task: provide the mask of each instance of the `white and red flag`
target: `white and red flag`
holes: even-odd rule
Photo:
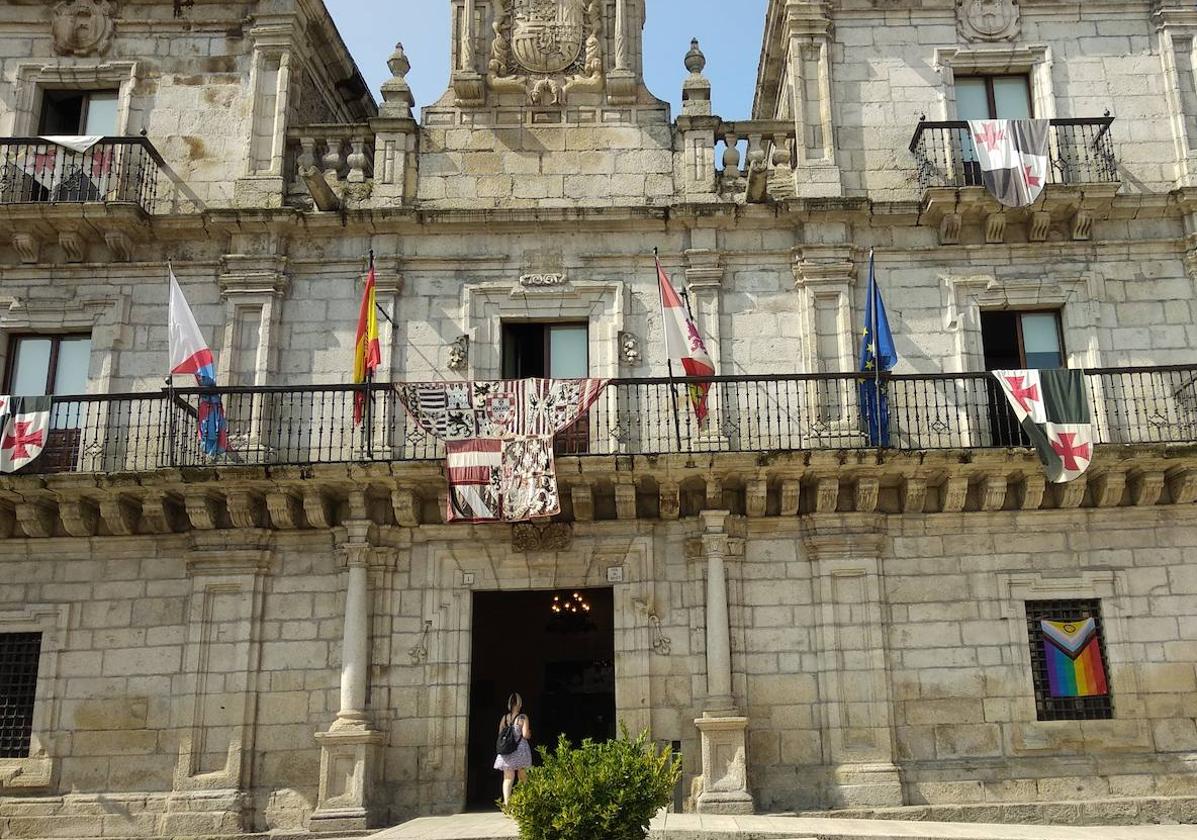
[[[12,473],[29,464],[41,455],[48,442],[52,400],[49,396],[27,397],[0,396],[0,473]]]
[[[671,361],[678,359],[686,377],[714,377],[715,369],[702,337],[658,259],[656,265],[658,275],[667,358]],[[700,428],[706,429],[709,414],[708,401],[710,382],[690,384],[688,388],[690,402]]]
[[[171,267],[169,271],[169,332],[170,374],[192,374],[198,386],[205,388],[217,387],[214,356],[203,337]],[[198,436],[205,453],[211,456],[223,455],[229,448],[227,420],[220,397],[216,395],[202,395],[199,400],[197,411]]]
[[[996,370],[991,373],[998,380],[1010,406],[1045,467],[1048,479],[1054,483],[1065,483],[1081,476],[1088,468],[1094,456],[1094,446],[1091,415],[1083,371],[1059,369],[1055,370]]]
[[[969,128],[985,188],[1003,205],[1013,207],[1025,207],[1035,203],[1048,180],[1050,120],[969,120]]]

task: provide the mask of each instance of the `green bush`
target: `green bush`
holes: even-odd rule
[[[647,835],[649,822],[659,809],[671,802],[674,787],[681,775],[681,762],[671,761],[668,749],[658,751],[648,739],[647,731],[631,740],[625,726],[619,739],[598,743],[588,739],[575,749],[563,735],[552,753],[542,746],[539,750],[543,765],[528,770],[526,781],[516,786],[506,812],[516,821],[522,840],[642,840]]]

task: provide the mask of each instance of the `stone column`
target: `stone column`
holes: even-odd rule
[[[804,543],[811,563],[818,622],[816,638],[819,667],[819,694],[822,702],[824,741],[829,762],[828,807],[897,806],[904,804],[899,770],[895,763],[893,716],[882,607],[884,592],[880,555],[883,542],[882,518],[873,514],[825,514],[810,516]]]
[[[321,754],[318,807],[311,817],[313,830],[325,831],[360,830],[372,826],[370,810],[373,784],[376,776],[377,747],[382,743],[382,734],[371,729],[366,709],[370,642],[369,592],[368,578],[370,559],[374,549],[369,540],[370,523],[366,521],[351,521],[346,523],[349,535],[341,550],[347,569],[344,634],[343,638],[340,707],[336,718],[327,732],[315,735],[321,746]]]
[[[705,511],[700,514],[703,530],[701,541],[703,555],[707,562],[706,613],[706,646],[707,692],[703,716],[694,722],[701,733],[703,777],[703,789],[697,800],[697,810],[702,813],[729,814],[752,814],[755,807],[747,783],[746,735],[748,719],[737,713],[732,692],[732,673],[726,572],[724,562],[727,552],[728,536],[726,530],[727,511]]]

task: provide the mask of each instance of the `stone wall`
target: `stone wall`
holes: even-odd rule
[[[794,519],[733,520],[728,565],[735,696],[749,720],[749,779],[759,807],[769,811],[858,805],[1002,803],[1185,795],[1197,747],[1192,579],[1183,556],[1194,544],[1192,507],[1122,510],[1116,521],[1095,511],[906,516],[879,519],[829,514]],[[344,603],[335,532],[313,536],[216,533],[153,538],[3,542],[0,615],[61,606],[69,615],[59,635],[56,673],[40,699],[54,724],[37,738],[53,762],[53,784],[0,803],[0,822],[17,837],[72,831],[109,835],[181,832],[300,827],[315,806],[321,752],[313,737],[336,715]],[[694,519],[673,523],[579,523],[572,550],[559,556],[512,553],[503,528],[428,527],[383,535],[390,554],[371,571],[372,640],[369,715],[385,738],[379,787],[389,820],[460,808],[469,661],[469,591],[460,574],[476,573],[476,588],[529,589],[598,584],[612,565],[626,569],[626,584],[616,584],[618,701],[622,719],[652,725],[654,739],[681,742],[688,777],[699,771],[695,729],[705,697],[703,562],[696,555]],[[1113,721],[1037,723],[1028,664],[1023,599],[1100,597],[1116,713]],[[884,687],[880,701],[893,723],[870,762],[888,759],[901,775],[901,799],[863,802],[871,789],[844,783],[861,761],[850,756],[854,699],[870,685]],[[841,534],[877,534],[880,556],[863,579],[876,597],[839,601],[827,575],[850,581],[864,554],[835,562],[817,539],[830,528]],[[652,652],[643,610],[656,613],[671,646],[666,655]],[[880,672],[860,665],[872,645],[882,653]],[[868,618],[874,602],[884,623]]]

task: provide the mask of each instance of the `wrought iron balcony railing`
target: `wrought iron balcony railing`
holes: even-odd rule
[[[150,213],[157,197],[159,173],[165,168],[165,162],[151,143],[144,137],[105,137],[85,151],[77,151],[37,138],[0,138],[0,204],[45,203],[77,203],[94,202],[135,204]]]
[[[33,473],[76,472],[113,473],[220,464],[297,465],[375,461],[422,461],[442,458],[443,446],[415,425],[389,386],[377,384],[369,388],[372,401],[367,423],[353,424],[354,397],[362,387],[238,388],[199,391],[55,398],[49,442],[43,455],[24,470]],[[583,420],[556,439],[559,455],[601,456],[712,452],[766,452],[873,448],[861,423],[860,374],[719,377],[711,380],[709,428],[699,428],[687,407],[683,380],[645,379],[613,381]],[[996,381],[986,374],[967,374],[886,376],[890,415],[888,449],[905,451],[1019,447],[1027,445]],[[1087,373],[1096,442],[1104,444],[1197,444],[1197,365],[1093,370]],[[196,415],[199,399],[219,395],[229,422],[232,451],[215,459],[205,455],[197,437]]]
[[[1113,141],[1110,130],[1114,117],[1105,116],[1098,118],[1055,119],[1050,121],[1049,150],[1050,159],[1048,184],[1071,185],[1090,183],[1117,183],[1119,179]],[[982,186],[981,171],[966,121],[919,121],[909,148],[916,160],[920,188]]]

